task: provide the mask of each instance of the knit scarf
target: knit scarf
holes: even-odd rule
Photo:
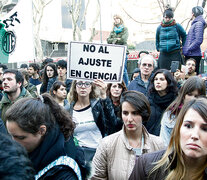
[[[114,32],[117,34],[123,31],[124,27],[125,26],[121,25],[117,27],[116,25],[114,28]]]
[[[167,22],[164,21],[164,19],[161,23],[162,28],[163,27],[167,27],[172,26],[176,24],[176,22],[173,18],[171,21]]]

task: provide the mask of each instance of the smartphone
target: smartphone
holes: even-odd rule
[[[178,69],[180,70],[181,66],[181,63],[178,61],[172,61],[171,64],[171,72],[174,72],[172,73],[176,72],[177,68]]]

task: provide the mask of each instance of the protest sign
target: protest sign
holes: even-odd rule
[[[68,59],[68,67],[67,78],[69,79],[84,80],[91,81],[95,79],[101,79],[105,81],[106,82],[120,82],[122,81],[123,71],[126,53],[126,46],[107,44],[100,44],[84,42],[69,42]]]

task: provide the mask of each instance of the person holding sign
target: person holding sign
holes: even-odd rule
[[[81,147],[84,151],[86,161],[91,162],[97,148],[100,140],[107,134],[109,128],[111,128],[114,126],[113,121],[111,121],[112,117],[110,116],[114,115],[111,101],[106,95],[106,91],[107,85],[101,80],[94,80],[94,82],[84,81],[80,81],[74,80],[72,84],[71,89],[68,95],[68,100],[70,104],[69,111],[72,116],[73,120],[76,124],[76,127],[74,131],[74,136]],[[96,87],[99,87],[100,91],[100,99],[98,99],[99,96],[95,90]]]
[[[127,27],[125,27],[122,19],[119,15],[114,15],[114,22],[113,29],[110,34],[108,38],[107,39],[107,43],[109,44],[126,45],[127,47],[128,31]],[[128,77],[127,66],[127,56],[129,52],[128,51],[126,57],[125,61],[125,65],[124,70],[123,79],[126,85],[127,87],[128,85],[128,81],[129,81]]]

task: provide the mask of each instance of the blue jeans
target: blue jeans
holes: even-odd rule
[[[126,85],[127,86],[128,86],[129,78],[128,77],[127,66],[127,62],[128,58],[126,53],[126,55],[125,62],[123,75],[123,79]]]

